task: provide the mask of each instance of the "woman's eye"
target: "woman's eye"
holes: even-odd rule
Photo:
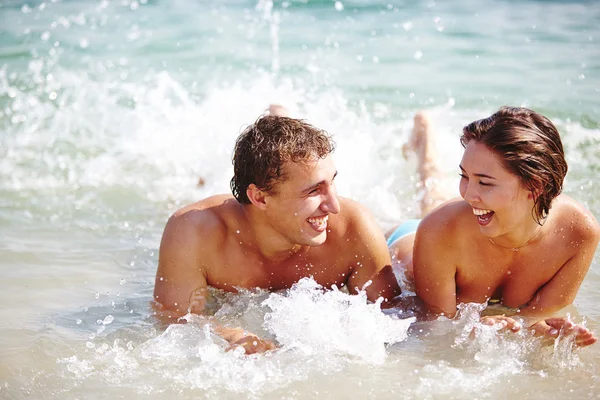
[[[465,174],[460,173],[459,176],[463,179],[468,179]]]

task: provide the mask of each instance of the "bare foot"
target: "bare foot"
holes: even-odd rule
[[[431,119],[425,112],[421,111],[415,114],[413,129],[410,137],[408,141],[402,148],[403,155],[406,159],[411,151],[415,153],[417,157],[417,172],[419,176],[420,201],[421,217],[423,217],[439,205],[448,200],[448,196],[440,189],[438,184],[441,174],[440,170],[437,164],[437,157],[434,144]]]
[[[552,340],[557,339],[559,335],[566,336],[574,336],[574,342],[576,346],[583,347],[594,344],[597,340],[596,335],[584,326],[574,324],[569,318],[561,317],[557,318],[550,318],[537,322],[528,328],[533,331],[535,335],[541,337]]]
[[[289,111],[283,106],[276,104],[270,104],[268,110],[269,114],[275,116],[289,117]]]
[[[430,128],[431,124],[429,116],[423,111],[418,111],[413,118],[413,128],[409,140],[403,145],[402,150],[404,158],[408,158],[409,152],[415,152],[420,160],[425,156],[426,149],[429,145],[430,135]]]

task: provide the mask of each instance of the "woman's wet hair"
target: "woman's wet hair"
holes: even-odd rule
[[[548,214],[552,200],[561,193],[564,179],[568,169],[559,132],[549,119],[527,108],[511,107],[503,107],[490,117],[473,122],[463,128],[463,133],[460,140],[464,148],[472,140],[485,145],[502,159],[505,167],[508,171],[519,177],[523,185],[533,193],[535,201],[532,213],[535,220],[540,224]]]
[[[279,116],[262,116],[253,124],[246,128],[238,138],[235,145],[233,159],[234,175],[230,182],[230,186],[234,197],[242,204],[250,204],[246,191],[250,184],[254,184],[261,190],[271,194],[275,193],[276,183],[284,181],[287,177],[284,167],[287,162],[304,162],[326,158],[334,150],[335,145],[329,134],[325,131],[317,128],[302,120]]]

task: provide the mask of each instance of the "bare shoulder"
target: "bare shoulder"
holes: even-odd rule
[[[173,240],[179,245],[186,244],[188,249],[207,246],[213,247],[219,240],[223,240],[227,232],[227,223],[228,215],[232,214],[235,200],[229,195],[217,195],[202,200],[184,207],[176,211],[169,219],[164,230],[162,248]]]
[[[379,230],[379,226],[372,212],[364,205],[354,200],[347,198],[339,197],[340,207],[340,213],[335,216],[341,233],[348,233],[354,231],[363,229],[367,227],[375,227]]]
[[[471,207],[463,200],[459,198],[455,198],[446,202],[424,217],[419,226],[418,232],[436,237],[443,236],[446,242],[456,237],[459,229],[465,225],[465,220],[472,215]]]
[[[330,230],[328,234],[328,238],[330,245],[335,247],[343,253],[352,254],[346,250],[350,248],[354,250],[362,249],[365,253],[382,252],[388,257],[389,253],[383,232],[379,224],[368,207],[356,201],[347,198],[339,197],[340,207],[340,212],[335,215],[330,215]]]
[[[579,202],[567,195],[561,194],[553,202],[550,211],[550,215],[555,214],[557,227],[568,227],[584,239],[591,239],[600,240],[600,225],[592,212],[585,207]]]

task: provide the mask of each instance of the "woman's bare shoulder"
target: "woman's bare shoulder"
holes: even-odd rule
[[[576,200],[566,195],[562,194],[553,201],[549,214],[554,217],[556,226],[562,228],[567,227],[586,238],[600,238],[600,225],[593,213],[582,204]]]
[[[472,209],[462,198],[456,198],[446,202],[424,217],[420,225],[424,228],[439,230],[442,230],[446,233],[455,229],[467,218],[472,214]]]

